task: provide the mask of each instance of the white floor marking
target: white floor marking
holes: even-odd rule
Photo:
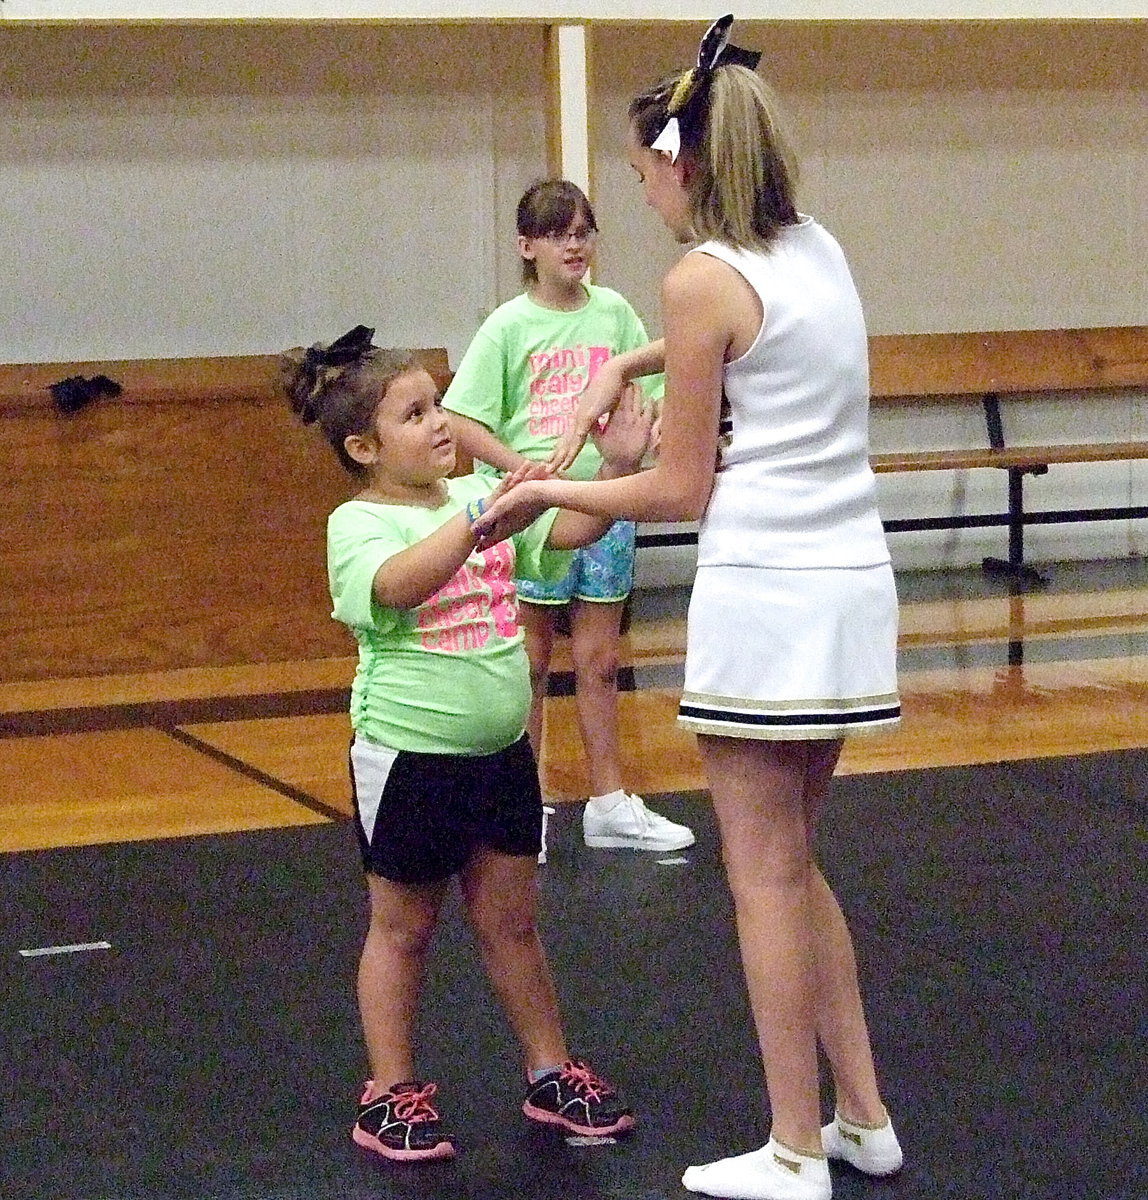
[[[656,860],[658,865],[687,865],[690,860],[684,857],[673,857]]]
[[[25,957],[31,957],[77,953],[82,952],[112,949],[111,944],[105,940],[100,942],[70,944],[18,950],[19,955]]]
[[[587,1146],[594,1146],[608,1144],[610,1145],[617,1144],[617,1139],[611,1136],[586,1136],[576,1135],[566,1137],[565,1141],[568,1146],[574,1146],[578,1147]]]

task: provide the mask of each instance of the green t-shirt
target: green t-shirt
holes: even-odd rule
[[[614,290],[589,284],[587,304],[575,311],[560,311],[541,306],[524,293],[497,308],[479,328],[444,396],[444,406],[487,427],[501,442],[530,459],[543,461],[571,424],[580,393],[601,364],[614,355],[647,344],[647,333],[630,304]],[[602,463],[597,449],[588,441],[568,473],[573,479],[593,479]],[[653,397],[662,395],[662,376],[647,377],[642,385]],[[485,473],[492,469],[481,465],[477,468]]]
[[[473,551],[451,580],[415,608],[404,610],[382,607],[373,596],[373,580],[380,566],[395,554],[423,540],[477,498],[491,494],[495,481],[475,475],[447,480],[448,500],[438,509],[355,500],[340,505],[328,519],[328,568],[334,619],[348,625],[359,643],[359,662],[351,692],[351,719],[355,732],[393,749],[435,753],[488,754],[514,743],[524,731],[530,700],[529,669],[518,618],[514,578],[516,559],[543,578],[561,578],[570,565],[570,553],[544,549],[558,510],[551,510],[523,532],[482,552]]]

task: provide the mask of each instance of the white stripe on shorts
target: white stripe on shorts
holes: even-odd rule
[[[368,844],[371,844],[383,792],[391,769],[399,752],[385,746],[356,737],[351,746],[350,757],[359,821]]]

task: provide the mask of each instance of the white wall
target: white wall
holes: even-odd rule
[[[225,353],[261,349],[301,325],[340,324],[368,305],[388,313],[399,334],[463,346],[480,314],[516,287],[512,208],[522,186],[545,168],[541,26],[216,25],[30,27],[13,23],[0,29],[0,163],[5,185],[5,235],[0,241],[0,342],[9,361],[103,354]],[[804,165],[803,203],[838,234],[849,254],[874,332],[1137,323],[1148,321],[1148,102],[1148,25],[825,24],[744,23],[738,37],[768,52],[763,69],[782,89]],[[625,104],[636,89],[692,56],[700,25],[596,26],[592,34],[594,194],[605,236],[597,277],[622,288],[652,325],[657,324],[657,281],[677,253],[644,205],[623,154]]]
[[[341,331],[359,321],[377,326],[384,344],[446,344],[456,360],[480,319],[517,278],[512,208],[523,185],[545,169],[540,31],[538,27],[424,29],[418,37],[391,27],[348,26],[332,29],[228,25],[211,29],[195,27],[0,29],[0,172],[4,181],[4,235],[0,240],[0,353],[7,362],[265,352]]]
[[[782,94],[803,169],[802,204],[833,231],[847,249],[873,333],[1148,324],[1148,23],[1138,26],[787,25],[746,23],[737,27],[740,43],[767,51],[761,69]],[[598,197],[605,235],[600,274],[626,291],[644,312],[657,310],[657,270],[676,253],[645,206],[624,154],[625,106],[638,88],[689,62],[700,26],[594,31]]]

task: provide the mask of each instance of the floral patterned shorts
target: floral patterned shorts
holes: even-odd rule
[[[557,582],[545,583],[522,577],[515,578],[518,598],[528,603],[560,605],[575,599],[594,602],[620,602],[628,596],[633,586],[635,555],[635,524],[630,521],[616,521],[600,540],[574,551],[572,564],[565,576]]]

